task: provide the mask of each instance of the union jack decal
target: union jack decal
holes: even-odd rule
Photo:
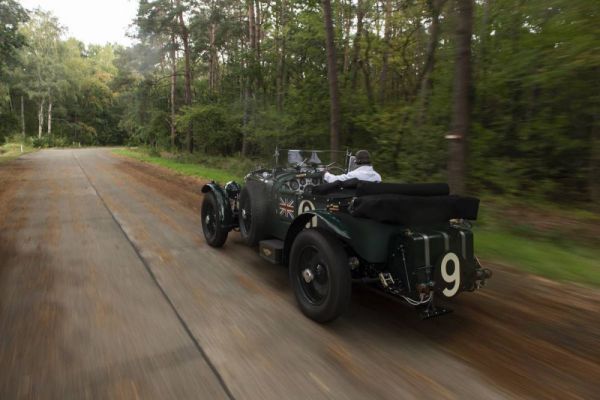
[[[294,200],[290,199],[288,199],[280,198],[279,209],[279,214],[287,218],[293,218],[294,216]]]

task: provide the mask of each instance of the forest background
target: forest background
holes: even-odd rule
[[[597,250],[600,195],[600,141],[598,112],[600,108],[600,26],[596,0],[161,0],[141,0],[131,28],[137,40],[130,48],[114,44],[87,45],[69,36],[58,19],[42,9],[26,10],[15,0],[0,0],[0,142],[19,142],[38,147],[127,145],[148,147],[155,156],[189,162],[225,165],[238,171],[269,158],[275,147],[308,148],[370,149],[377,169],[388,179],[409,182],[449,181],[453,191],[476,194],[496,202],[517,198],[522,208],[535,204],[548,204],[553,213],[507,213],[504,207],[500,218],[529,235],[533,226],[553,224],[568,241],[580,234]],[[575,214],[560,214],[574,207]]]

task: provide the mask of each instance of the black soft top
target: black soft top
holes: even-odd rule
[[[413,226],[443,223],[453,219],[466,219],[473,220],[477,219],[479,204],[479,198],[451,195],[448,184],[442,183],[409,184],[401,183],[378,183],[362,181],[353,179],[345,181],[337,181],[316,186],[312,189],[313,194],[335,197],[355,197],[350,212],[353,216],[371,219],[382,222]]]

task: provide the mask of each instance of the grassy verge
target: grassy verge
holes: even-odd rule
[[[231,172],[223,168],[219,168],[200,164],[191,160],[182,160],[175,158],[167,158],[160,156],[148,154],[146,151],[139,149],[127,149],[123,148],[113,150],[113,153],[124,156],[136,159],[136,160],[161,166],[172,170],[183,175],[202,178],[208,180],[212,180],[223,183],[231,180],[242,181],[244,174],[236,171]]]
[[[494,198],[483,198],[482,203],[481,218],[475,225],[475,240],[476,252],[483,260],[502,264],[557,280],[572,281],[600,287],[600,248],[598,244],[600,233],[600,215],[583,210],[565,210],[553,205],[533,206],[518,199]],[[202,155],[190,156],[177,156],[166,154],[162,156],[150,155],[147,151],[140,149],[117,149],[114,153],[168,168],[182,174],[222,182],[233,180],[240,182],[245,174],[255,166],[253,162],[230,158],[207,157]]]
[[[600,214],[591,211],[571,206],[558,207],[554,204],[535,203],[527,200],[503,198],[484,198],[481,204],[480,219],[475,225],[475,246],[477,254],[483,259],[511,266],[556,280],[572,281],[600,287]]]
[[[494,231],[486,229],[476,229],[475,236],[476,252],[483,260],[494,261],[553,279],[577,282],[600,287],[600,249],[574,244],[566,240],[557,242],[537,238],[535,239],[527,238],[509,231],[500,230]]]
[[[21,152],[21,143],[15,143],[11,142],[0,146],[0,163],[8,161],[15,159],[24,154],[34,151],[34,149],[28,145],[23,145],[23,152]]]

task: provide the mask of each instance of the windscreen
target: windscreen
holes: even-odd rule
[[[327,150],[312,150],[291,149],[287,150],[279,150],[277,157],[278,161],[277,164],[281,167],[290,166],[294,167],[298,166],[309,167],[313,167],[324,166],[332,163],[331,151]],[[336,152],[337,160],[337,164],[335,165],[346,168],[347,158],[346,152],[340,152]]]

